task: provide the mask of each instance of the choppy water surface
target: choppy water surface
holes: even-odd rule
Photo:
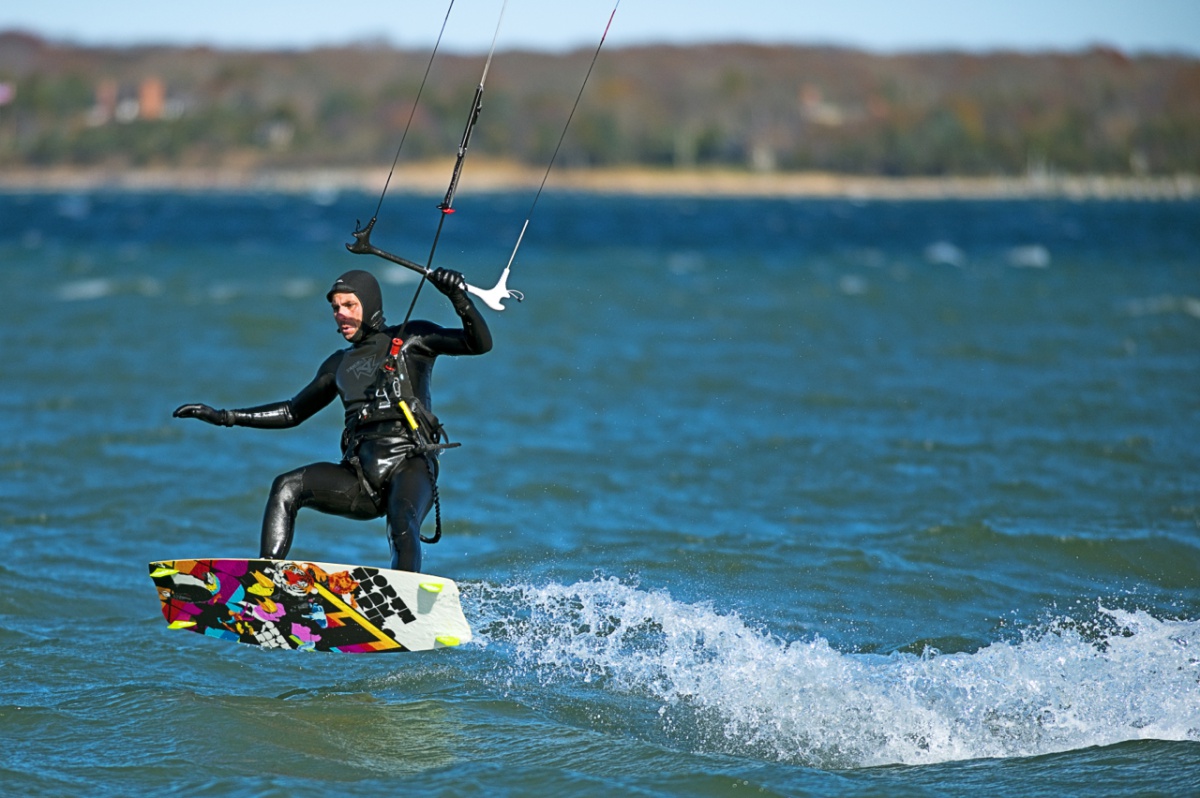
[[[1183,203],[736,201],[545,196],[509,282],[528,298],[491,318],[497,347],[483,358],[440,361],[434,387],[437,410],[462,447],[443,457],[444,541],[425,550],[425,570],[459,580],[477,641],[459,650],[412,656],[344,657],[266,652],[166,630],[144,563],[157,558],[254,555],[263,501],[274,474],[336,453],[341,411],[329,409],[295,431],[220,429],[169,418],[180,402],[247,406],[292,396],[339,343],[322,296],[334,276],[349,268],[374,268],[383,279],[390,320],[402,319],[415,287],[410,273],[343,251],[356,219],[371,214],[373,196],[103,194],[0,196],[0,286],[5,294],[0,496],[4,591],[0,593],[0,779],[10,793],[117,795],[164,790],[237,797],[317,790],[448,795],[927,795],[1198,794],[1200,777],[1200,204]],[[487,286],[505,264],[530,198],[463,196],[443,235],[436,260]],[[359,523],[302,513],[293,555],[335,562],[387,563],[382,523]],[[389,197],[374,243],[423,261],[438,218],[428,197]],[[454,316],[435,291],[423,291],[416,313],[449,324]]]

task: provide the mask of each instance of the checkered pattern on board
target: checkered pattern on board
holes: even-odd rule
[[[374,573],[362,568],[355,568],[351,573],[351,577],[360,584],[355,596],[360,610],[374,624],[381,627],[386,617],[398,617],[406,625],[416,620],[415,616],[382,574]]]
[[[270,622],[264,622],[261,629],[255,634],[255,638],[263,648],[293,648],[292,644],[286,640],[275,624]]]

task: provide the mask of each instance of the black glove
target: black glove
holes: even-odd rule
[[[459,272],[443,268],[437,268],[428,277],[429,281],[440,291],[448,297],[454,298],[465,293],[466,289],[466,282],[464,276]]]
[[[217,410],[205,404],[194,403],[182,405],[173,412],[173,418],[195,418],[214,425],[233,426],[232,414],[226,410]]]

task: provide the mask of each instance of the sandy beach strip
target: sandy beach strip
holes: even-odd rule
[[[818,173],[754,172],[725,169],[667,169],[629,168],[573,169],[552,169],[545,190],[640,196],[882,199],[886,200],[997,199],[1035,198],[1189,200],[1200,197],[1200,175],[1134,177],[1111,175],[1074,176],[1052,174],[982,177],[914,177],[896,178]],[[182,191],[271,192],[328,194],[345,191],[380,192],[388,178],[388,168],[352,169],[172,168],[98,169],[56,167],[43,169],[11,168],[0,171],[0,192]],[[458,189],[460,196],[466,192],[536,192],[546,171],[492,160],[466,164]],[[443,193],[453,164],[439,161],[399,165],[390,179],[389,193]]]

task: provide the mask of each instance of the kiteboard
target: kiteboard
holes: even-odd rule
[[[354,565],[271,559],[183,559],[150,562],[149,573],[157,588],[163,614],[169,629],[182,629],[221,639],[269,648],[356,653],[420,651],[453,647],[471,641],[471,630],[462,612],[458,587],[452,580],[436,576]]]

